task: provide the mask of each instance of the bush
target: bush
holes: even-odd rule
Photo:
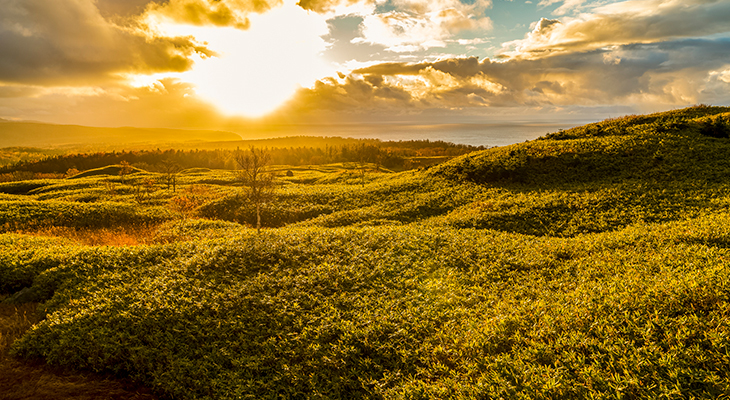
[[[32,200],[16,201],[0,201],[0,227],[6,230],[27,229],[51,226],[63,226],[80,228],[91,227],[112,227],[120,225],[135,225],[157,223],[173,218],[166,209],[157,207],[141,209],[132,204],[110,202],[90,203],[90,204],[56,201],[36,201]]]

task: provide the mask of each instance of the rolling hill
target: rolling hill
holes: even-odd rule
[[[0,183],[0,298],[39,301],[40,321],[12,345],[12,355],[68,368],[130,377],[165,398],[196,399],[280,398],[383,399],[454,399],[721,398],[730,392],[730,168],[730,108],[700,106],[669,112],[609,120],[552,134],[534,141],[473,152],[435,166],[401,172],[349,168],[344,165],[286,167],[292,174],[281,174],[262,215],[266,228],[260,233],[253,229],[254,207],[231,170],[193,169],[179,172],[178,190],[164,186],[159,173],[140,170],[122,179],[112,167],[102,168],[76,178]],[[119,236],[139,226],[151,233],[140,244],[109,246],[80,240],[108,230]]]
[[[730,107],[698,106],[679,110],[641,116],[632,116],[590,124],[551,134],[533,141],[472,153],[434,168],[430,174],[450,179],[494,184],[517,183],[549,187],[574,183],[623,182],[628,180],[669,181],[682,181],[687,180],[716,182],[725,180],[730,163]]]

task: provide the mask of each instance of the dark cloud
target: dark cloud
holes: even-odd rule
[[[440,71],[459,77],[465,77],[472,76],[481,71],[481,66],[477,57],[470,57],[468,58],[462,58],[448,59],[435,62],[415,63],[384,63],[353,71],[354,73],[359,74],[400,75],[410,75],[417,74],[426,68],[431,67]]]
[[[365,106],[368,110],[409,107],[411,96],[408,92],[400,88],[389,85],[378,84],[377,79],[375,79],[376,84],[350,76],[340,81],[330,78],[321,80],[315,83],[314,87],[310,89],[302,89],[290,103],[289,107],[295,109],[297,113],[303,113],[324,111],[333,112],[356,112]]]
[[[597,8],[593,14],[582,14],[577,18],[564,21],[542,19],[524,39],[505,43],[504,55],[511,57],[530,58],[538,58],[571,52],[581,52],[593,50],[608,46],[615,46],[639,43],[659,43],[674,39],[700,37],[722,33],[730,32],[730,2],[715,0],[691,0],[677,1],[655,0],[631,0]]]
[[[358,38],[361,34],[361,25],[364,17],[356,15],[348,14],[349,15],[335,17],[327,21],[329,30],[329,34],[322,37],[328,43],[328,47],[324,53],[326,58],[336,63],[343,64],[351,60],[366,61],[370,61],[381,60],[382,54],[387,46],[367,43],[353,43],[353,39]]]
[[[45,1],[41,0],[0,0],[0,7],[3,11],[0,19],[0,82],[9,82],[44,85],[91,85],[119,78],[118,74],[129,73],[149,73],[169,71],[184,71],[191,67],[190,55],[197,53],[207,56],[214,54],[190,37],[179,37],[173,38],[149,36],[140,26],[121,26],[111,23],[101,15],[94,0]]]
[[[105,18],[126,17],[130,17],[142,14],[151,0],[97,0],[98,7],[101,13]]]

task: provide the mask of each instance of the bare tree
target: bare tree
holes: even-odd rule
[[[182,171],[182,167],[175,163],[168,159],[161,161],[158,165],[158,169],[162,174],[168,190],[172,189],[174,193],[176,190],[177,178],[178,172]]]
[[[377,158],[377,148],[363,144],[363,145],[356,147],[357,164],[357,168],[361,179],[361,185],[364,186],[366,181],[365,179],[369,164],[371,162]]]
[[[266,169],[271,161],[271,156],[268,152],[254,148],[252,145],[248,151],[237,150],[234,154],[234,159],[239,168],[238,177],[248,188],[247,194],[249,199],[254,203],[256,210],[256,216],[257,220],[256,227],[259,234],[261,227],[261,205],[270,197],[273,187],[273,175]]]

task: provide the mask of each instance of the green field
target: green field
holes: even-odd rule
[[[0,293],[38,303],[43,319],[12,345],[12,354],[22,359],[37,359],[72,370],[93,371],[131,378],[162,396],[177,399],[355,398],[406,399],[725,398],[730,389],[730,108],[698,106],[682,110],[609,120],[547,135],[535,141],[472,152],[429,167],[394,172],[373,162],[271,166],[275,185],[262,210],[263,231],[257,234],[255,208],[234,170],[191,168],[175,172],[176,188],[167,187],[164,174],[139,168],[121,176],[119,165],[86,171],[67,178],[0,182]],[[134,243],[90,244],[88,240],[107,232],[118,237],[134,237]]]

